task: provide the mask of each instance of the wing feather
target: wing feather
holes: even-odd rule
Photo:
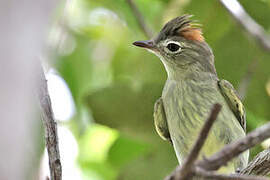
[[[171,142],[170,134],[168,129],[166,116],[165,114],[165,110],[164,110],[162,98],[160,98],[156,101],[154,109],[154,115],[153,113],[154,118],[154,122],[156,130],[160,137],[163,139]]]
[[[246,115],[244,106],[241,101],[236,91],[232,85],[231,83],[226,80],[220,80],[219,79],[218,84],[220,91],[224,97],[233,113],[234,113],[240,124],[244,130],[245,132],[246,130]]]

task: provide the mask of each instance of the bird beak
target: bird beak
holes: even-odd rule
[[[154,50],[155,46],[154,47],[154,42],[152,40],[149,40],[145,41],[137,41],[132,44],[139,47],[150,49],[148,50]]]

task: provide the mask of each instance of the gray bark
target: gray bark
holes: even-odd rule
[[[32,163],[36,157],[36,152],[34,138],[40,134],[36,135],[37,126],[40,122],[38,117],[35,116],[37,110],[35,104],[35,99],[36,73],[37,57],[39,56],[42,49],[48,28],[48,24],[53,5],[52,0],[26,0],[22,1],[8,0],[6,1],[1,1],[0,8],[0,21],[1,25],[0,32],[0,94],[0,111],[1,115],[0,138],[0,146],[1,150],[0,157],[0,179],[11,180],[17,180],[30,179],[29,175]]]

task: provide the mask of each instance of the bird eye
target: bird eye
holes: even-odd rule
[[[179,45],[175,43],[170,43],[165,47],[168,47],[166,48],[172,52],[175,52],[179,50],[181,48],[180,45]]]

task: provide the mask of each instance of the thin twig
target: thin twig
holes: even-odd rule
[[[221,109],[221,105],[219,104],[215,104],[212,109],[209,117],[206,122],[205,122],[203,127],[200,132],[198,137],[193,147],[188,156],[184,162],[180,170],[175,172],[175,179],[183,180],[184,179],[188,176],[196,159],[197,159],[200,151],[203,146],[205,141],[212,126],[214,122],[217,118],[218,114],[219,113]]]
[[[206,170],[216,170],[220,168],[220,167],[224,165],[234,157],[245,151],[250,148],[260,143],[264,140],[270,137],[270,123],[267,123],[267,124],[263,126],[258,128],[245,136],[245,137],[240,139],[233,143],[226,145],[224,148],[207,159],[201,160],[196,164],[200,167],[201,167]]]
[[[221,174],[211,171],[207,171],[201,168],[195,168],[194,173],[197,176],[201,178],[207,179],[207,180],[211,179],[220,180],[269,180],[268,178],[256,176],[252,176],[236,174],[226,175],[228,174]]]
[[[139,25],[141,29],[144,33],[146,37],[150,39],[151,38],[153,37],[153,33],[152,31],[145,22],[145,21],[142,15],[136,5],[133,1],[134,0],[126,0],[126,1],[130,7]]]
[[[258,63],[257,59],[253,59],[251,63],[248,66],[248,68],[246,72],[242,78],[242,79],[239,84],[237,90],[240,96],[241,100],[245,100],[244,99],[246,95],[247,90],[255,71],[256,71],[256,68]]]
[[[45,131],[45,136],[46,146],[48,154],[49,159],[50,175],[50,179],[53,180],[61,180],[62,178],[62,170],[60,158],[59,148],[58,144],[57,125],[54,119],[53,110],[52,112],[51,102],[48,91],[47,83],[42,66],[40,69],[40,80],[38,96],[39,96],[41,110],[42,112],[42,117],[44,125]]]
[[[265,31],[263,27],[261,26],[249,16],[241,5],[237,0],[229,0],[231,1],[225,0],[219,0],[223,6],[227,9],[232,16],[253,38],[255,38],[259,45],[261,45],[262,48],[268,51],[270,51],[270,37]]]
[[[262,175],[266,175],[270,174],[270,150],[269,148],[261,152],[253,158],[254,159],[250,162],[249,162],[248,166],[242,170],[241,170],[240,174],[245,174]]]

